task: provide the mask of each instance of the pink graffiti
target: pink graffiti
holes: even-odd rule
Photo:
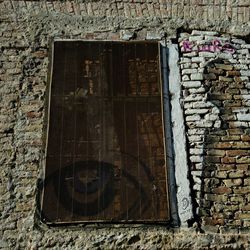
[[[229,53],[234,54],[236,50],[230,43],[225,43],[223,46],[219,40],[214,40],[209,44],[199,45],[198,47],[198,51],[201,52],[225,52]],[[184,42],[183,40],[182,51],[183,52],[190,52],[194,50],[193,47],[193,46],[190,41],[186,40]]]
[[[184,40],[183,43],[183,47],[182,47],[184,52],[191,52],[192,51],[192,47],[191,43],[187,40]]]

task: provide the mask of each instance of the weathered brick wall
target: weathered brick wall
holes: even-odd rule
[[[35,2],[29,1],[3,1],[3,3],[8,9],[13,11],[10,16],[9,14],[1,16],[4,18],[15,17],[19,15],[26,15],[27,11],[32,10],[35,15],[42,11],[48,12],[49,11],[59,11],[66,14],[72,14],[84,16],[91,16],[100,17],[104,16],[109,17],[115,17],[119,16],[129,18],[151,17],[166,18],[178,18],[179,20],[198,19],[203,20],[204,22],[211,22],[220,21],[238,23],[247,23],[249,20],[249,0],[241,0],[237,1],[229,0],[183,0],[185,1],[177,0],[166,1],[162,0],[133,0],[119,1],[121,0],[113,1],[101,0],[93,1],[74,1],[39,1]]]
[[[215,32],[205,32],[193,31],[192,34],[180,33],[180,46],[183,54],[180,61],[182,77],[184,107],[189,149],[190,168],[194,184],[193,188],[196,193],[198,208],[202,221],[202,225],[214,226],[213,231],[229,231],[233,232],[246,231],[249,226],[250,211],[249,202],[250,187],[249,183],[250,167],[250,139],[249,135],[250,119],[250,91],[249,78],[250,74],[249,45],[244,40],[238,39],[225,35],[221,36]]]
[[[43,124],[45,112],[45,94],[47,89],[49,56],[51,41],[55,38],[116,40],[137,38],[138,40],[176,37],[177,29],[199,29],[221,31],[238,35],[248,35],[250,31],[249,22],[249,2],[240,0],[236,1],[215,0],[211,1],[145,1],[93,1],[5,1],[0,1],[0,128],[1,147],[0,152],[0,249],[63,249],[138,248],[145,249],[154,247],[159,249],[170,248],[189,248],[198,249],[232,247],[242,249],[249,247],[248,235],[240,234],[231,235],[223,234],[195,234],[196,227],[190,228],[186,231],[171,231],[162,226],[131,226],[125,227],[92,225],[88,227],[81,226],[71,227],[48,227],[40,222],[39,209],[39,181],[43,173],[43,167],[40,163],[43,149]],[[198,111],[186,115],[187,132],[189,141],[190,167],[194,182],[194,188],[198,202],[205,197],[203,209],[206,213],[203,216],[205,223],[214,218],[214,212],[204,204],[208,200],[215,210],[217,205],[211,198],[207,199],[207,194],[212,194],[207,190],[201,190],[200,184],[211,180],[210,176],[204,176],[203,161],[204,150],[202,146],[206,129],[211,129],[215,127],[220,128],[219,124],[213,116],[219,117],[219,109],[207,100],[203,68],[210,59],[214,59],[219,54],[191,52],[183,53],[181,61],[183,78],[183,90],[185,109]],[[241,97],[248,93],[247,76],[242,77],[250,71],[246,51],[250,48],[240,40],[230,40],[238,50],[235,54],[221,53],[222,59],[226,59],[240,72],[244,87],[240,91]],[[249,186],[247,176],[249,169],[245,168],[236,172],[238,166],[234,166],[234,172],[242,175],[234,179],[231,174],[222,178],[217,177],[213,189],[228,181],[235,184],[229,187],[233,196],[236,189],[246,190]],[[233,211],[233,222],[240,220],[241,226],[249,227],[247,218],[243,218],[247,212],[243,208],[249,201],[249,193],[237,195],[239,199],[235,201],[237,209]],[[240,116],[249,105],[249,101],[236,115],[237,122],[244,122],[242,138],[236,143],[243,143],[243,134],[247,137],[249,121],[242,120]],[[201,34],[196,32],[197,35],[183,34],[181,39],[211,39],[205,36],[220,36],[216,33]],[[235,186],[236,179],[240,179],[241,184]],[[197,71],[185,73],[184,69]],[[209,109],[205,115],[203,109]]]
[[[164,32],[175,32],[177,28],[218,30],[232,33],[240,35],[248,34],[250,30],[249,25],[250,17],[249,8],[250,4],[248,0],[172,0],[168,1],[164,0],[128,0],[124,1],[116,0],[107,0],[53,1],[8,1],[4,0],[0,2],[1,11],[0,20],[7,21],[19,21],[23,20],[30,21],[32,17],[45,15],[46,16],[51,15],[51,17],[68,19],[68,23],[63,27],[66,36],[67,30],[70,26],[70,17],[88,18],[88,24],[89,28],[99,21],[103,22],[108,21],[109,25],[113,25],[113,31],[120,28],[117,22],[118,19],[128,24],[128,20],[134,20],[134,23],[129,23],[128,28],[139,30],[144,26],[148,26],[147,24],[152,18],[154,23],[154,31],[161,29],[161,23],[164,27]],[[83,26],[76,26],[71,33],[75,35],[81,32]],[[111,24],[115,21],[115,24]]]

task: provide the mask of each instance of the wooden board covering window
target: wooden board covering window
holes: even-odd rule
[[[167,190],[162,118],[159,57],[158,42],[94,42],[72,41],[56,41],[54,45],[52,79],[50,94],[49,125],[46,152],[46,166],[43,197],[42,212],[43,220],[48,223],[92,222],[96,221],[111,222],[163,222],[169,219],[168,199]]]

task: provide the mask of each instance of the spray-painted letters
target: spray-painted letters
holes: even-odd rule
[[[236,50],[233,45],[232,45],[229,43],[222,44],[221,41],[217,40],[213,40],[209,43],[200,45],[194,46],[195,44],[187,40],[184,40],[181,48],[182,52],[187,52],[196,51],[203,52],[201,51],[212,52],[225,52],[229,53],[234,54]]]

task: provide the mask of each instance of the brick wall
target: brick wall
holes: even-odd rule
[[[214,225],[213,231],[230,231],[235,232],[248,230],[250,212],[249,202],[250,146],[249,134],[250,118],[249,114],[250,108],[250,91],[249,78],[250,74],[249,45],[243,40],[224,35],[220,36],[217,32],[204,32],[194,31],[190,34],[186,33],[180,34],[180,46],[183,54],[180,61],[182,77],[183,95],[185,117],[189,150],[190,168],[194,184],[193,189],[196,193],[196,200],[199,207],[197,211],[201,218],[201,224],[207,227]]]
[[[187,248],[200,249],[232,247],[246,250],[249,245],[248,234],[225,234],[227,228],[236,232],[249,228],[248,206],[249,200],[249,167],[248,156],[245,148],[224,148],[224,155],[219,155],[220,161],[225,161],[225,157],[234,158],[236,162],[205,169],[205,156],[218,153],[214,142],[208,143],[214,137],[220,142],[226,135],[216,134],[221,128],[222,114],[219,107],[208,96],[209,91],[213,92],[214,81],[228,76],[217,74],[214,80],[209,68],[217,70],[216,65],[210,67],[209,62],[218,59],[227,60],[219,64],[232,66],[238,80],[237,87],[226,87],[239,92],[229,94],[230,98],[241,105],[230,114],[235,127],[230,127],[225,130],[228,135],[227,143],[234,145],[248,145],[249,119],[247,111],[249,107],[247,96],[249,92],[249,46],[242,40],[234,38],[229,35],[246,35],[250,34],[249,19],[249,1],[216,1],[141,1],[27,1],[1,0],[0,5],[0,137],[1,144],[0,153],[0,249],[70,249],[131,248],[146,249],[155,247],[161,249],[178,249]],[[49,227],[41,223],[39,212],[39,186],[43,172],[43,167],[40,162],[43,151],[43,124],[46,108],[45,104],[48,79],[48,70],[50,47],[52,40],[56,38],[69,39],[130,40],[176,38],[177,29],[204,29],[208,32],[181,33],[180,38],[180,48],[186,39],[195,44],[209,42],[217,37],[222,42],[228,39],[236,49],[233,54],[229,53],[230,47],[219,52],[183,51],[180,62],[182,73],[183,98],[187,132],[191,176],[194,183],[193,187],[197,204],[201,204],[201,209],[197,209],[197,214],[201,214],[202,224],[211,225],[210,230],[223,233],[214,235],[205,230],[205,234],[196,234],[200,230],[195,223],[187,230],[173,231],[157,225],[145,226],[132,225],[120,227],[112,225],[94,225],[90,226],[80,225],[76,227]],[[227,199],[226,208],[230,218],[221,217],[221,206],[225,203],[223,199]],[[227,197],[215,202],[212,197],[220,197]],[[241,158],[236,158],[231,154],[240,154]],[[247,162],[237,162],[237,159],[247,160]],[[205,188],[201,190],[201,183],[205,183]],[[234,168],[225,172],[224,168]],[[224,32],[224,36],[217,33]],[[188,49],[189,43],[184,47]],[[231,129],[235,131],[233,136]]]
[[[71,14],[84,16],[107,17],[117,17],[117,16],[129,18],[151,17],[166,18],[177,18],[181,20],[196,19],[201,19],[203,22],[226,21],[237,23],[246,23],[250,20],[249,13],[249,0],[243,0],[236,1],[230,0],[187,0],[183,1],[179,0],[173,0],[169,1],[161,0],[134,0],[118,1],[120,0],[110,1],[101,0],[97,1],[32,1],[2,1],[2,5],[7,9],[7,13],[1,17],[3,19],[13,17],[19,18],[19,15],[25,15],[28,11],[32,10],[35,15],[42,11],[48,12],[59,11],[66,14]]]

